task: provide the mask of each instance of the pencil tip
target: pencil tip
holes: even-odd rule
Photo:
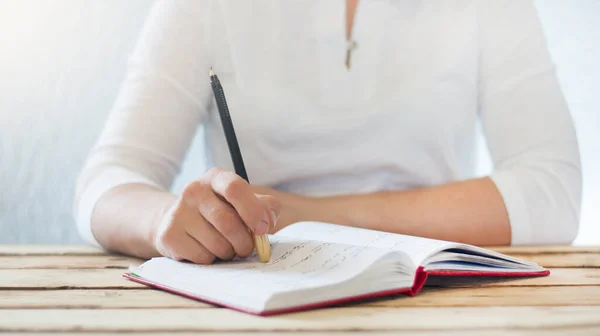
[[[215,75],[215,74],[212,69],[212,68],[211,66],[209,74],[211,77]]]

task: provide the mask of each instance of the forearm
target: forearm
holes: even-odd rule
[[[159,255],[154,246],[153,242],[154,232],[158,226],[160,220],[168,209],[176,201],[176,196],[169,193],[157,190],[152,187],[140,184],[127,184],[116,187],[109,191],[99,199],[94,209],[91,220],[91,229],[97,241],[106,249],[143,258],[151,258]]]
[[[511,233],[508,216],[502,199],[493,182],[487,177],[433,187],[414,190],[382,192],[360,195],[351,195],[304,199],[291,203],[287,207],[284,197],[282,215],[287,215],[289,219],[284,218],[282,227],[296,221],[319,221],[391,232],[467,243],[477,245],[510,245]]]
[[[311,198],[294,195],[256,186],[254,188],[256,193],[274,195],[284,204],[275,231],[296,221],[320,221],[397,233],[461,242],[478,245],[509,245],[511,235],[508,217],[501,197],[492,181],[487,178],[483,178],[414,190],[382,192],[367,194]],[[114,188],[99,199],[93,213],[91,223],[94,236],[103,247],[115,251],[144,258],[159,256],[153,244],[154,231],[167,210],[176,201],[176,196],[141,184],[129,184]]]

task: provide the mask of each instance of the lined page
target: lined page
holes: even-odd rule
[[[457,245],[449,242],[404,235],[371,230],[326,223],[312,222],[301,222],[290,225],[277,233],[278,236],[292,237],[311,240],[319,240],[334,243],[349,244],[368,247],[373,247],[390,250],[401,251],[409,256],[415,266],[421,265],[426,258],[442,249]]]
[[[310,241],[293,238],[271,236],[272,254],[270,263],[261,263],[255,254],[249,258],[217,263],[212,265],[200,265],[184,262],[179,262],[166,258],[155,258],[145,263],[138,269],[131,270],[143,277],[179,290],[217,301],[257,310],[262,309],[270,296],[279,293],[330,285],[351,279],[370,266],[377,260],[389,254],[389,251],[367,248],[369,247],[333,244],[328,242]]]

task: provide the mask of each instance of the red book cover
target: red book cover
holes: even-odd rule
[[[370,293],[362,295],[346,297],[334,300],[315,302],[310,304],[274,310],[254,311],[239,307],[225,304],[196,295],[188,293],[181,292],[169,287],[156,283],[152,282],[129,273],[124,275],[127,279],[168,292],[189,298],[246,313],[259,316],[267,316],[307,310],[328,307],[348,303],[356,303],[364,300],[378,298],[400,294],[404,294],[410,296],[414,296],[418,294],[426,283],[428,276],[461,277],[533,277],[546,276],[550,274],[549,270],[538,272],[484,272],[462,271],[445,271],[441,270],[431,271],[424,271],[423,267],[419,267],[416,273],[412,288],[401,288],[379,292]]]

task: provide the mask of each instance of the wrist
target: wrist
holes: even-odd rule
[[[291,224],[299,222],[320,222],[342,224],[348,223],[346,219],[348,210],[341,206],[334,197],[322,197],[302,196],[294,195],[294,200],[290,202],[284,202],[285,206],[285,211],[281,211],[285,216],[281,226],[277,229],[280,229]]]
[[[316,209],[315,199],[310,197],[295,195],[289,195],[283,202],[282,213],[278,222],[277,226],[279,229],[298,222],[314,220],[313,215]]]
[[[324,211],[328,207],[322,203],[324,203],[325,199],[283,192],[282,191],[260,186],[252,185],[254,192],[258,194],[271,195],[275,197],[281,202],[282,206],[280,214],[277,220],[277,224],[270,232],[274,233],[296,222],[309,221],[324,221],[326,212]]]
[[[155,193],[156,201],[153,203],[157,205],[156,209],[152,215],[146,230],[143,234],[143,238],[146,244],[156,251],[155,243],[161,227],[170,220],[168,219],[172,216],[173,208],[177,202],[177,196],[170,193],[160,192]]]
[[[310,211],[304,212],[308,218],[304,220],[338,224],[343,225],[354,226],[358,226],[357,219],[359,218],[360,208],[353,204],[351,198],[347,196],[326,196],[322,197],[313,197],[307,199],[304,208]]]

